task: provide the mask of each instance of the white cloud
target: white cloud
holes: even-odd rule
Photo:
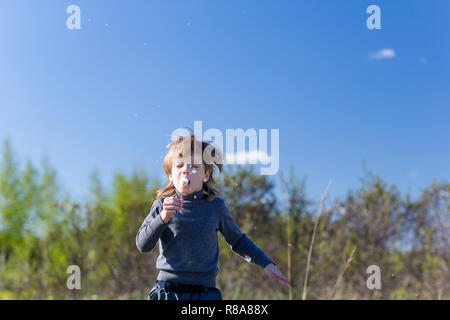
[[[225,158],[225,163],[237,164],[241,164],[243,163],[247,164],[252,163],[257,163],[266,164],[270,162],[271,161],[271,157],[267,155],[267,153],[261,150],[253,150],[251,151],[243,151],[235,153],[226,153]],[[235,159],[235,162],[233,162],[233,159]],[[232,157],[234,156],[235,158]]]
[[[371,59],[380,60],[378,59],[394,58],[396,54],[395,51],[395,50],[388,48],[383,48],[376,52],[369,53],[369,58]]]

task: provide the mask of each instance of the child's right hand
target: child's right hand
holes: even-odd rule
[[[162,219],[164,223],[168,223],[169,221],[176,212],[177,210],[181,210],[183,199],[180,199],[175,196],[172,197],[166,198],[165,197],[163,204],[163,209],[160,214]]]

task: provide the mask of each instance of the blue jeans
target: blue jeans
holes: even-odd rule
[[[205,290],[201,292],[189,293],[185,292],[181,293],[168,290],[164,282],[157,281],[155,285],[151,290],[148,295],[148,300],[222,300],[222,295],[221,291],[217,288],[213,287],[205,287]]]

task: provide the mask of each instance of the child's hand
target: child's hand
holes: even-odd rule
[[[168,222],[176,212],[177,210],[181,210],[182,206],[183,199],[180,199],[174,196],[174,197],[165,198],[163,204],[163,209],[160,214],[161,218],[164,222],[164,223],[168,223]]]
[[[287,290],[290,290],[290,286],[289,281],[286,276],[283,275],[280,271],[275,265],[271,263],[264,268],[264,272],[269,276],[272,278],[277,278]]]

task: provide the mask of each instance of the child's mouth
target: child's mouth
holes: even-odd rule
[[[183,187],[188,187],[190,184],[190,180],[186,178],[183,178],[181,181]]]

